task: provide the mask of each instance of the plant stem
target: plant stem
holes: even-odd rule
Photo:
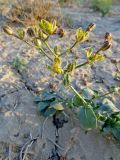
[[[53,61],[51,57],[49,57],[43,49],[38,47],[31,44],[25,40],[20,38],[16,35],[12,35],[15,37],[20,40],[21,40],[27,44],[31,47],[41,50],[43,54],[47,57],[52,61]]]
[[[75,69],[76,69],[88,64],[88,61],[85,62],[76,66]]]
[[[97,97],[93,98],[94,100],[97,99],[104,97],[115,92],[116,91],[110,91],[112,92],[108,92],[104,94]]]
[[[51,61],[53,62],[53,59],[47,55],[45,51],[41,48],[38,49],[41,50],[44,55]]]
[[[69,52],[76,46],[78,42],[76,40],[73,45],[64,52],[59,55],[60,56],[61,56],[67,53],[71,53]]]
[[[85,106],[86,107],[88,108],[88,105],[84,98],[79,94],[73,86],[70,86],[70,87],[80,99],[81,99]]]
[[[20,38],[18,37],[20,36],[14,35],[13,36],[22,41],[29,45],[31,47],[38,48],[36,47],[25,40]]]
[[[55,53],[54,52],[46,41],[43,42],[52,54],[55,55]]]

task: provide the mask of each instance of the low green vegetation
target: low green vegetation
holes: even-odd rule
[[[48,76],[52,76],[53,79],[57,79],[62,87],[62,91],[59,92],[59,88],[54,87],[54,80],[52,86],[43,90],[41,94],[35,97],[34,102],[37,104],[38,110],[44,117],[52,117],[58,114],[65,113],[68,108],[75,111],[74,113],[79,120],[80,125],[82,129],[88,130],[98,128],[100,128],[100,131],[111,134],[116,138],[120,139],[120,110],[115,106],[111,100],[107,98],[108,95],[113,93],[120,94],[120,86],[111,86],[107,93],[101,94],[97,89],[84,88],[80,90],[74,88],[72,75],[76,69],[79,73],[79,68],[84,67],[91,67],[94,63],[98,63],[106,59],[104,55],[107,50],[111,48],[112,44],[112,36],[109,32],[105,34],[105,38],[102,45],[98,49],[92,48],[88,48],[84,54],[86,54],[86,59],[83,63],[79,63],[73,55],[73,59],[71,59],[72,49],[84,43],[89,39],[91,32],[95,29],[96,25],[92,23],[87,26],[86,29],[78,28],[76,31],[73,44],[70,45],[70,47],[62,49],[62,46],[50,46],[48,40],[52,36],[55,34],[58,35],[59,40],[61,41],[64,35],[64,31],[62,28],[58,28],[55,21],[53,23],[45,20],[41,20],[39,24],[33,27],[26,29],[20,29],[16,32],[8,26],[4,26],[3,29],[8,35],[13,36],[21,40],[26,43],[30,46],[36,48],[40,53],[45,55],[49,59],[46,61],[47,67],[50,73]],[[17,67],[19,63],[15,61],[13,66]],[[26,40],[26,35],[29,36],[29,40],[30,41]],[[83,50],[80,51],[81,55]]]
[[[101,15],[104,16],[108,13],[109,13],[110,10],[112,6],[112,0],[92,0],[92,6],[95,11],[99,11],[103,14]]]

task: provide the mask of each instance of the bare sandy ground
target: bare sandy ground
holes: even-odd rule
[[[27,46],[18,40],[14,38],[9,37],[2,32],[2,29],[0,29],[0,160],[20,160],[20,152],[23,146],[30,140],[30,136],[36,137],[40,134],[42,125],[44,118],[39,114],[35,105],[33,102],[33,95],[35,88],[41,90],[47,84],[49,79],[47,70],[45,67],[46,60],[44,56],[39,54],[38,52],[33,49],[32,50]],[[88,86],[95,89],[99,89],[101,93],[107,90],[109,86],[114,85],[120,84],[120,71],[117,76],[119,77],[115,78],[116,72],[116,66],[112,63],[111,59],[116,60],[118,69],[120,70],[120,6],[114,7],[109,16],[103,18],[97,13],[93,13],[92,10],[83,8],[77,9],[70,8],[66,8],[62,10],[65,15],[72,17],[71,29],[65,29],[72,33],[74,32],[72,28],[85,27],[91,22],[95,22],[97,25],[95,32],[91,36],[90,42],[87,43],[85,47],[90,46],[97,48],[102,42],[105,32],[111,32],[113,35],[113,48],[106,52],[107,57],[105,61],[94,65],[92,68],[88,67],[85,69],[81,69],[74,74],[75,83],[74,84],[77,88],[81,88],[87,85]],[[69,111],[67,112],[70,116],[69,122],[59,131],[60,140],[59,138],[59,145],[63,148],[58,151],[62,154],[67,154],[68,160],[120,160],[120,142],[113,139],[106,135],[101,135],[98,130],[91,131],[86,134],[84,130],[80,129],[79,125],[73,114]],[[35,142],[29,149],[27,154],[26,160],[48,160],[48,158],[52,153],[52,149],[54,148],[55,134],[55,127],[53,126],[52,119],[49,119],[46,123],[45,128],[44,135],[43,139],[39,138]],[[22,76],[17,73],[12,67],[10,62],[16,57],[23,57],[29,62],[28,64],[27,71],[22,73]],[[80,62],[84,62],[85,58],[84,54],[80,54],[81,47],[78,45],[78,49],[74,49],[75,56],[79,59]],[[116,105],[120,109],[120,97],[112,95],[110,98]],[[72,44],[73,37],[71,33],[70,35],[66,35],[65,41],[67,46],[68,40],[70,40]],[[49,43],[60,44],[64,46],[64,43],[55,40],[53,36],[53,41]],[[2,26],[4,22],[1,20],[0,24]],[[86,78],[87,84],[83,83]]]

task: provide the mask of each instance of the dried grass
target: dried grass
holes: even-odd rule
[[[58,3],[54,1],[54,2],[51,0],[16,0],[16,2],[14,2],[11,8],[7,17],[11,22],[19,22],[27,26],[33,25],[38,23],[41,19],[53,20],[54,19],[61,19],[60,8]]]

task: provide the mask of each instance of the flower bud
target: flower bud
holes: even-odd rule
[[[80,28],[78,30],[77,28],[76,35],[76,41],[79,42],[86,42],[84,41],[88,40],[89,36],[89,32],[85,31]]]
[[[105,41],[103,45],[99,50],[100,51],[105,51],[109,49],[110,47],[111,49],[112,43],[108,41]]]
[[[34,40],[34,44],[38,47],[42,46],[41,45],[41,41],[39,39],[35,38]]]
[[[112,41],[112,34],[108,32],[106,32],[105,37],[105,41]]]
[[[34,37],[35,35],[35,33],[33,29],[32,28],[28,28],[27,30],[27,34],[31,37]]]
[[[91,32],[96,28],[96,24],[94,23],[90,23],[87,28],[86,31]]]
[[[57,32],[57,33],[60,37],[61,39],[65,34],[65,33],[63,29],[61,28],[59,28]]]
[[[3,31],[9,35],[13,35],[13,31],[11,27],[7,26],[3,26]]]
[[[18,37],[21,39],[24,39],[25,35],[25,31],[21,28],[17,30]]]
[[[67,72],[71,72],[75,69],[76,65],[76,62],[72,62],[74,63],[69,63],[66,69]]]
[[[38,36],[41,40],[45,41],[43,40],[47,39],[47,35],[45,34],[40,30],[38,32]]]

